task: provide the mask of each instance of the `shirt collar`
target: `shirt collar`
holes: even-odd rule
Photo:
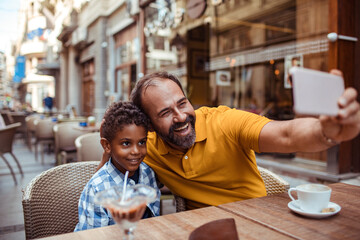
[[[116,184],[117,185],[123,184],[124,174],[119,171],[121,170],[119,170],[113,165],[112,161],[113,161],[111,157],[110,159],[106,164],[106,169],[108,173]]]
[[[113,161],[111,157],[110,159],[106,164],[106,169],[108,173],[116,184],[117,185],[122,185],[125,177],[125,174],[124,174],[113,165],[112,161]],[[144,181],[144,174],[145,168],[144,164],[146,163],[141,162],[141,163],[139,166],[139,178],[138,183],[140,183]],[[133,179],[129,178],[128,179],[128,184],[131,185],[135,185],[135,181]]]
[[[206,124],[206,119],[205,119],[203,114],[200,114],[200,111],[195,111],[196,116],[195,129],[196,134],[196,138],[195,142],[200,142],[206,139],[207,139],[207,135]]]

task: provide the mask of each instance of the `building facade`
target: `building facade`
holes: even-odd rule
[[[50,36],[52,29],[52,24],[47,19],[44,13],[43,1],[37,0],[23,0],[21,3],[21,7],[19,19],[19,36],[13,53],[17,60],[23,58],[25,61],[25,75],[13,80],[20,84],[20,88],[18,88],[19,96],[19,100],[21,104],[26,104],[31,105],[33,110],[41,112],[44,112],[43,100],[47,95],[54,97],[55,95],[55,80],[58,76],[58,66],[56,58],[52,61],[56,63],[49,68],[47,64],[52,60],[49,54],[49,49],[51,41]]]
[[[179,77],[192,104],[197,108],[204,105],[211,106],[225,105],[263,115],[272,119],[285,120],[301,117],[293,113],[292,84],[289,75],[289,67],[298,66],[324,71],[337,68],[344,72],[345,85],[355,87],[360,93],[360,70],[356,67],[359,62],[360,51],[359,42],[336,39],[331,42],[327,35],[332,32],[354,38],[360,38],[360,2],[354,0],[205,0],[44,0],[40,4],[39,11],[46,20],[36,20],[34,24],[27,24],[24,33],[29,34],[40,25],[51,30],[46,41],[46,50],[40,54],[32,48],[32,52],[21,51],[33,65],[37,61],[37,70],[54,77],[56,102],[59,111],[71,106],[75,107],[79,115],[94,116],[100,121],[107,106],[114,101],[127,100],[135,83],[145,74],[161,70],[169,71]],[[312,160],[323,166],[325,172],[338,176],[350,172],[360,172],[360,140],[357,138],[326,151],[317,153],[299,153],[287,155],[276,154],[275,157]],[[29,0],[35,4],[37,0]]]
[[[177,60],[173,61],[165,61],[158,65],[151,64],[147,61],[146,73],[158,70],[165,70],[178,74],[183,82],[190,100],[195,107],[225,105],[257,113],[278,120],[286,120],[300,117],[293,112],[292,85],[288,72],[291,66],[298,66],[327,72],[336,67],[344,72],[345,85],[354,87],[359,91],[359,80],[360,72],[355,65],[359,62],[359,45],[360,23],[359,19],[360,5],[358,1],[314,0],[277,0],[273,1],[255,0],[211,0],[149,1],[139,1],[145,21],[144,31],[146,47],[142,55],[149,56],[151,48],[149,42],[155,41],[164,29],[170,32],[161,41],[171,43],[171,49],[175,51]],[[329,175],[337,175],[350,172],[360,172],[359,138],[352,141],[344,143],[329,150],[317,153],[272,154],[277,158],[303,159],[317,161]],[[328,33],[335,33],[351,37],[354,40],[329,39]],[[163,12],[164,6],[169,9]],[[157,10],[155,6],[163,6]]]

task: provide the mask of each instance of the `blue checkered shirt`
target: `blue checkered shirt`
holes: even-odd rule
[[[85,187],[80,197],[78,208],[79,221],[74,231],[78,231],[111,225],[115,224],[115,223],[110,213],[102,206],[94,203],[94,197],[96,193],[114,186],[122,186],[123,184],[124,174],[119,171],[109,160],[100,170],[95,173]],[[139,167],[139,179],[138,183],[150,186],[157,190],[157,198],[154,202],[147,205],[153,216],[159,216],[160,204],[160,191],[157,185],[155,174],[154,172],[146,163],[142,162]],[[127,186],[135,185],[135,180],[128,178]]]

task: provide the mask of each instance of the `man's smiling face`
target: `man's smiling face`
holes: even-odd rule
[[[170,145],[175,148],[182,151],[189,149],[194,144],[195,138],[195,114],[194,109],[177,84],[171,80],[165,79],[156,79],[151,86],[149,86],[142,92],[142,105],[144,110],[150,119],[154,129],[160,137]]]

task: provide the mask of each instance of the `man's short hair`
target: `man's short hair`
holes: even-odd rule
[[[185,93],[179,80],[175,75],[169,73],[164,71],[159,71],[161,72],[156,72],[146,75],[137,82],[134,88],[131,93],[130,98],[131,101],[138,107],[142,110],[144,110],[142,104],[142,95],[145,90],[150,86],[154,86],[157,84],[153,81],[160,80],[170,80],[176,83],[179,86],[185,97]]]
[[[105,113],[104,118],[101,129],[101,136],[105,138],[110,142],[114,139],[117,132],[123,129],[124,126],[134,124],[138,126],[142,126],[147,131],[149,130],[150,122],[148,118],[145,113],[144,113],[136,106],[132,102],[126,101],[122,101],[124,102],[118,101],[120,102],[116,102],[109,106]]]

